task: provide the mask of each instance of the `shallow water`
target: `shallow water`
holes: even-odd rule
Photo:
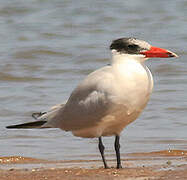
[[[35,0],[21,1],[23,0],[6,1],[0,0],[0,35],[1,39],[0,58],[1,63],[0,68],[0,141],[1,144],[0,151],[1,156],[18,155],[53,160],[96,159],[100,159],[99,153],[97,149],[97,139],[83,139],[75,137],[68,133],[56,129],[34,130],[7,130],[4,126],[20,123],[32,121],[31,114],[36,111],[42,111],[47,109],[53,105],[66,101],[70,93],[83,78],[89,73],[109,63],[110,54],[108,48],[111,40],[121,37],[127,37],[131,36],[143,39],[154,45],[169,49],[177,53],[180,57],[177,59],[153,59],[146,62],[154,76],[155,85],[153,94],[147,107],[140,117],[123,131],[121,141],[121,153],[136,152],[146,152],[167,149],[187,149],[187,135],[186,131],[187,125],[186,119],[187,103],[187,80],[186,76],[187,72],[187,65],[186,61],[187,55],[187,36],[186,32],[187,26],[187,4],[185,0],[177,1],[162,0],[154,1],[143,0],[141,1],[135,0],[99,1],[83,0],[77,3],[71,0]],[[114,138],[104,138],[104,142],[108,155],[114,154],[113,141]]]
[[[165,170],[163,171],[169,170],[173,170],[183,168],[187,163],[186,159],[187,151],[179,150],[168,150],[166,151],[162,151],[143,153],[135,153],[123,154],[124,159],[122,159],[123,163],[122,162],[123,166],[130,168],[145,167],[152,167],[156,168],[156,171]],[[60,160],[54,161],[44,160],[32,158],[23,157],[19,156],[10,156],[8,157],[0,157],[0,169],[13,170],[18,169],[27,170],[32,169],[32,171],[39,170],[38,168],[45,169],[53,169],[53,170],[57,168],[71,168],[71,170],[78,167],[81,168],[92,168],[96,169],[101,166],[102,167],[103,165],[101,160],[88,160],[90,159],[84,160]],[[113,159],[107,160],[111,167],[115,167],[116,162],[115,158],[111,158]]]

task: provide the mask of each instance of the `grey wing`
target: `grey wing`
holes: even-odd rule
[[[112,82],[110,81],[112,80],[111,75],[108,71],[108,67],[106,68],[95,72],[90,75],[74,90],[69,99],[63,108],[58,109],[56,112],[55,116],[49,119],[47,125],[50,126],[63,129],[64,130],[74,130],[86,128],[93,126],[100,122],[105,115],[106,115],[110,108],[111,104],[109,99],[110,93],[110,88],[108,88],[108,86],[110,87]]]

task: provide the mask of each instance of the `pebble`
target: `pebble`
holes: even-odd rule
[[[171,165],[172,163],[169,159],[166,163],[167,165]]]

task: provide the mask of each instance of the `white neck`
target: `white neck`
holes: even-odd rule
[[[119,63],[123,63],[125,61],[130,60],[134,60],[140,63],[142,63],[146,60],[147,60],[144,55],[140,54],[134,55],[136,54],[131,55],[133,54],[124,54],[120,53],[115,50],[112,50],[112,64]]]

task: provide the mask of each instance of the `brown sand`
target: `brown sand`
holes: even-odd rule
[[[60,161],[49,161],[36,159],[32,158],[18,157],[4,157],[0,158],[0,180],[65,180],[119,180],[123,179],[130,180],[175,180],[175,179],[182,180],[187,180],[187,152],[178,150],[163,151],[146,153],[135,153],[127,155],[128,159],[123,160],[123,169],[118,170],[114,168],[108,169],[104,169],[100,167],[101,163],[100,161]],[[114,164],[115,161],[109,161],[108,164]],[[64,168],[69,164],[71,166],[68,168]],[[83,163],[85,167],[81,167]],[[90,167],[90,162],[92,164]]]

